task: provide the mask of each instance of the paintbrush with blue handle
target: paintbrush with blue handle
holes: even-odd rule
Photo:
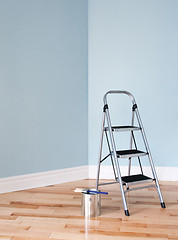
[[[77,188],[73,191],[75,192],[79,192],[88,194],[92,193],[91,194],[93,193],[94,194],[103,194],[107,195],[109,193],[107,192],[103,192],[96,190],[85,189],[79,188]]]

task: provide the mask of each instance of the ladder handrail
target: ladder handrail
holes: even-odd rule
[[[107,103],[107,95],[110,94],[125,94],[129,96],[131,98],[133,105],[136,104],[135,98],[134,97],[130,92],[121,90],[111,90],[109,91],[105,94],[103,98],[104,104],[105,106]]]

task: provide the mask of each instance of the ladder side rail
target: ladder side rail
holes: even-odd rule
[[[151,154],[151,153],[148,143],[144,129],[142,121],[139,113],[138,109],[139,108],[135,109],[136,114],[140,128],[141,128],[141,132],[144,142],[146,150],[148,154],[149,159],[152,171],[154,179],[158,178],[157,177],[156,171],[155,168]]]
[[[157,189],[161,204],[162,203],[164,203],[161,191],[159,184],[158,178],[157,176],[155,167],[153,161],[150,149],[148,143],[144,129],[141,119],[138,109],[137,107],[135,110],[139,125],[141,129],[141,131],[145,145],[146,149],[148,153],[148,157],[150,162],[151,167],[154,179],[155,179]]]
[[[135,103],[136,105],[135,99],[132,94],[126,91],[118,91],[112,90],[110,91],[109,91],[105,94],[103,99],[104,103],[104,111],[106,111],[106,116],[108,124],[109,134],[110,136],[111,146],[113,150],[113,156],[116,168],[116,172],[118,177],[118,181],[120,185],[120,188],[123,202],[125,213],[128,217],[129,216],[129,212],[127,206],[126,198],[125,196],[124,189],[122,181],[121,174],[119,166],[118,158],[117,157],[116,148],[114,140],[114,138],[112,130],[111,122],[108,108],[107,99],[107,95],[110,94],[124,94],[128,95],[131,99],[134,107]]]
[[[113,169],[115,180],[117,180],[117,178],[115,170],[115,166],[114,165],[112,153],[109,141],[108,136],[106,130],[105,133],[108,146],[109,151],[110,153],[111,161]]]
[[[104,106],[106,113],[106,117],[108,124],[109,133],[111,144],[111,145],[113,152],[113,158],[115,163],[117,176],[118,176],[118,181],[119,181],[121,193],[124,207],[125,213],[127,215],[129,215],[126,199],[125,195],[122,181],[121,174],[118,161],[116,152],[116,148],[113,134],[112,130],[110,117],[107,103],[106,98],[104,102],[105,104],[105,108]]]
[[[138,155],[138,160],[140,168],[142,174],[143,176],[143,170],[140,158]],[[137,146],[135,137],[133,132],[132,130],[132,135],[134,144],[136,149],[138,149]]]
[[[102,153],[103,141],[104,133],[105,119],[105,111],[103,111],[102,125],[101,138],[100,151],[99,155],[99,159],[97,173],[96,190],[97,188],[98,190],[99,180],[100,168]]]
[[[132,158],[129,158],[129,163],[128,172],[128,176],[130,176],[131,172],[131,162]],[[131,131],[130,142],[130,148],[132,151],[133,139],[132,135],[133,131]],[[132,117],[131,126],[135,125],[134,124],[134,112],[132,109]]]

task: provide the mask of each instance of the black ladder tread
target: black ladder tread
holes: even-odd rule
[[[132,126],[126,125],[128,126],[114,126],[110,127],[112,128],[112,131],[129,131],[140,130],[140,127]],[[105,130],[108,131],[109,130],[108,127],[105,127]]]
[[[142,183],[146,181],[153,181],[153,179],[149,177],[142,174],[136,174],[138,175],[134,175],[126,176],[122,177],[122,180],[124,184],[131,184]]]
[[[124,158],[133,157],[144,156],[148,153],[135,149],[131,149],[133,150],[122,150],[116,151],[118,159],[119,158]]]

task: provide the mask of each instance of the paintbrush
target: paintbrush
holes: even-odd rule
[[[102,192],[98,190],[93,190],[87,189],[77,188],[73,191],[76,192],[77,192],[89,194],[91,193],[92,195],[92,193],[95,194],[105,194],[105,195],[109,193],[107,192]]]

